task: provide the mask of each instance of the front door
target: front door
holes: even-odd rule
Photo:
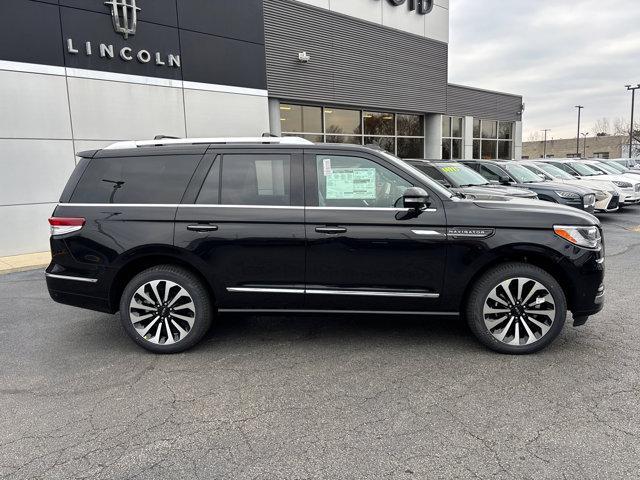
[[[175,244],[188,252],[209,275],[216,286],[215,297],[216,305],[221,311],[238,310],[265,310],[302,308],[304,303],[305,244],[302,152],[282,149],[238,150],[229,149],[207,154],[211,166],[193,203],[181,205],[178,210],[175,227]]]
[[[431,192],[431,207],[419,213],[402,207],[402,195],[408,187],[417,186],[408,174],[398,167],[375,156],[360,152],[344,152],[328,151],[321,153],[313,151],[305,154],[306,218],[307,254],[306,295],[307,309],[335,311],[386,311],[427,312],[437,310],[442,287],[446,257],[446,220],[441,199]]]

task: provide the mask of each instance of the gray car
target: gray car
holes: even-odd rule
[[[479,174],[473,170],[460,163],[448,161],[424,160],[407,160],[407,162],[417,168],[431,178],[437,181],[454,192],[463,194],[468,197],[484,199],[490,199],[493,197],[509,197],[533,199],[538,199],[537,194],[527,189],[494,184],[491,183]]]

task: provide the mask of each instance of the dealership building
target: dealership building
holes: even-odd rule
[[[0,137],[0,257],[48,250],[48,219],[76,162],[75,152],[100,148],[116,141],[153,138],[157,135],[190,137],[259,136],[266,133],[301,136],[316,142],[376,144],[403,158],[521,158],[523,97],[448,83],[449,0],[1,0],[0,5]]]

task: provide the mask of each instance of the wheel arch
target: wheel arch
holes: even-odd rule
[[[524,245],[519,245],[509,248],[502,249],[493,256],[493,258],[485,263],[476,270],[469,280],[462,295],[459,307],[460,312],[464,312],[464,307],[467,303],[473,287],[481,277],[489,271],[503,264],[517,262],[537,266],[548,273],[557,280],[565,295],[567,302],[568,309],[570,310],[574,302],[575,292],[572,287],[573,283],[569,274],[561,265],[558,257],[558,253],[553,250],[535,245],[528,246]]]
[[[131,279],[136,275],[149,268],[160,265],[173,265],[182,268],[196,276],[206,288],[212,303],[215,307],[216,295],[215,279],[203,268],[197,265],[197,262],[178,249],[172,248],[168,248],[160,250],[138,252],[128,255],[130,257],[117,267],[117,272],[112,280],[109,292],[109,304],[113,312],[118,311],[121,297],[124,290]]]

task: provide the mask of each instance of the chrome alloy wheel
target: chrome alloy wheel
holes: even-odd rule
[[[491,334],[499,341],[507,345],[520,346],[533,344],[543,338],[550,330],[555,320],[556,312],[556,306],[553,297],[547,288],[537,281],[527,278],[513,278],[502,282],[494,288],[485,300],[483,311],[483,318],[485,325]]]
[[[135,329],[140,336],[151,343],[159,345],[171,345],[182,341],[190,332],[195,322],[196,310],[192,297],[181,285],[167,280],[154,280],[143,285],[135,291],[130,304],[130,319]]]

